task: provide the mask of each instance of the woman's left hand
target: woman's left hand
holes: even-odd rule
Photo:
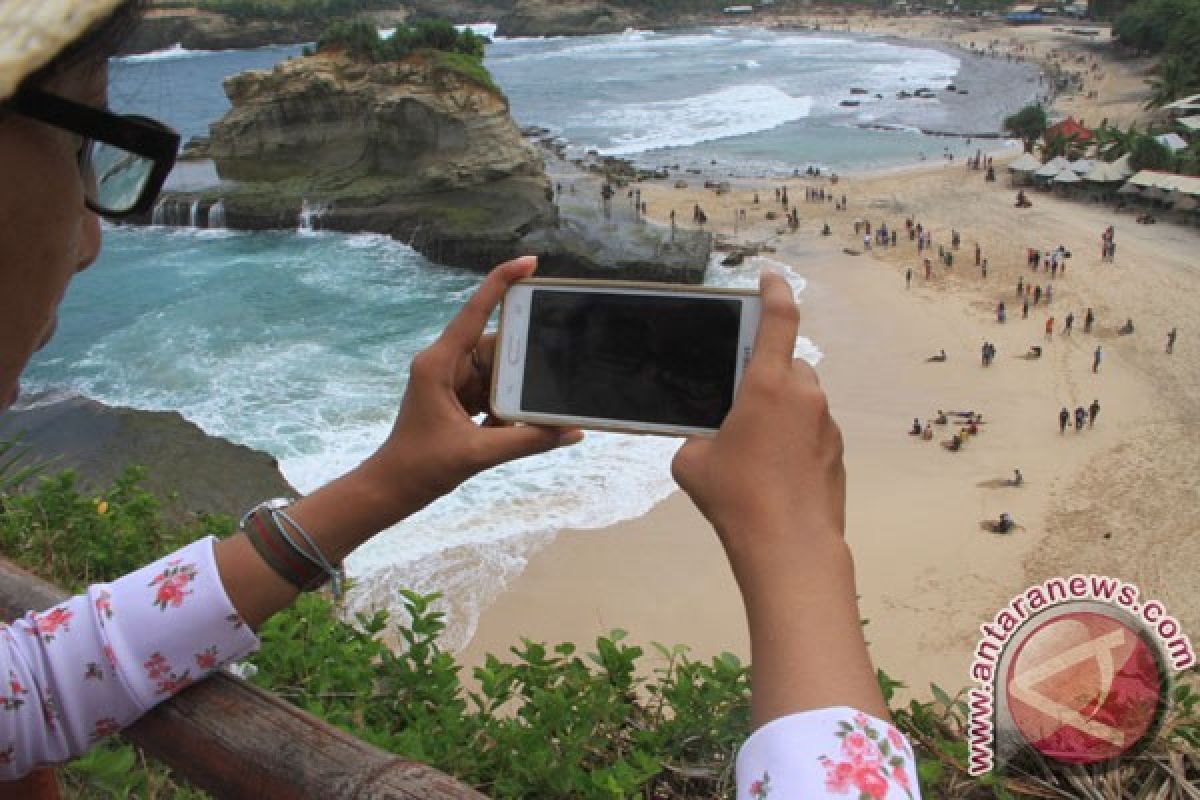
[[[417,355],[412,362],[408,387],[392,432],[380,449],[359,468],[360,474],[376,482],[384,496],[397,502],[394,517],[404,517],[449,492],[471,476],[498,464],[579,442],[583,438],[579,430],[505,423],[488,414],[483,424],[477,424],[472,417],[489,411],[489,397],[496,336],[483,333],[488,320],[510,286],[534,273],[537,259],[526,256],[506,263],[491,271],[475,293],[430,347]]]

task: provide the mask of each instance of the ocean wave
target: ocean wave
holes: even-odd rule
[[[210,55],[222,51],[204,50],[192,50],[183,47],[181,43],[177,43],[165,49],[139,54],[117,57],[113,60],[124,63],[139,63],[180,59]]]
[[[806,117],[811,113],[812,101],[810,97],[794,97],[773,86],[752,84],[735,86],[679,100],[658,101],[622,107],[592,115],[591,122],[625,132],[615,136],[601,151],[611,155],[631,155],[657,149],[689,145],[769,130],[785,123]]]

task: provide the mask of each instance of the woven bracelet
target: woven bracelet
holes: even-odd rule
[[[300,591],[306,591],[319,587],[328,577],[325,571],[309,557],[302,557],[295,546],[284,534],[274,520],[269,507],[259,506],[249,512],[242,518],[241,528],[255,549],[267,564],[286,581]]]

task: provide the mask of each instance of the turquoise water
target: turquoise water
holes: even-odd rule
[[[63,305],[57,337],[35,360],[26,378],[26,390],[79,392],[113,405],[177,410],[209,432],[274,454],[288,480],[308,492],[358,463],[385,438],[404,390],[411,357],[435,338],[480,280],[476,274],[434,265],[406,246],[381,236],[301,232],[243,233],[184,229],[107,227],[100,262],[77,279]],[[746,31],[711,31],[680,34],[641,34],[568,40],[499,41],[488,57],[521,122],[548,126],[576,143],[651,159],[733,160],[763,168],[798,158],[830,164],[855,151],[884,161],[910,160],[920,147],[941,147],[916,134],[869,132],[854,127],[854,116],[829,104],[846,83],[868,74],[880,85],[953,76],[958,62],[945,54],[878,43],[862,44],[859,58],[819,38]],[[451,643],[466,643],[480,611],[523,566],[530,549],[554,530],[602,526],[643,513],[672,489],[668,465],[677,440],[596,434],[576,448],[521,462],[481,476],[361,549],[348,564],[360,584],[355,603],[397,605],[397,587],[444,591],[457,600],[451,611]],[[265,48],[247,52],[193,53],[176,49],[113,64],[113,106],[160,116],[188,135],[202,133],[227,107],[219,81],[238,69],[268,66],[299,48]],[[735,273],[720,272],[713,282],[754,284],[756,266]],[[815,347],[801,339],[797,352],[816,358]]]

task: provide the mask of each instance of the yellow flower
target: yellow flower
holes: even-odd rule
[[[103,500],[99,500],[96,505],[96,510],[99,515],[104,515],[108,509],[108,505],[107,501]]]

